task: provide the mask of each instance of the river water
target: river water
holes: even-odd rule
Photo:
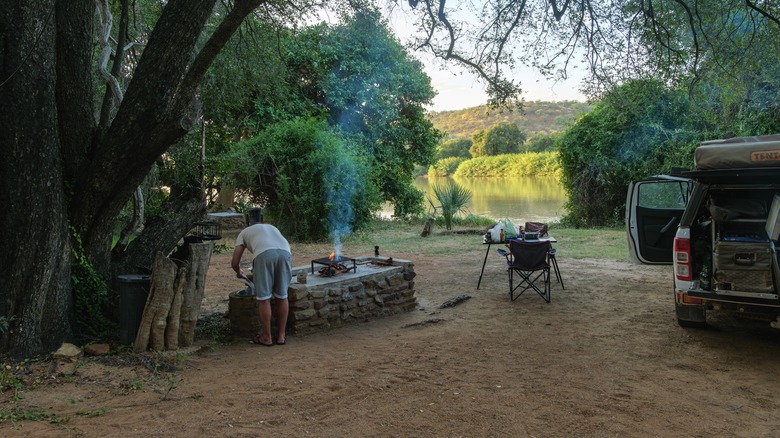
[[[565,213],[563,207],[566,197],[563,187],[555,177],[539,177],[489,178],[435,177],[437,178],[419,177],[414,181],[414,186],[425,192],[436,205],[438,205],[432,189],[432,185],[441,185],[454,181],[469,190],[472,196],[468,206],[468,211],[473,214],[487,217],[497,220],[508,217],[516,226],[527,221],[548,222],[557,222]],[[383,211],[383,215],[388,216],[392,215],[392,207],[390,206]]]

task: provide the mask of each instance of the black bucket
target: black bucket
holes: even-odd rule
[[[262,208],[253,208],[251,209],[250,209],[248,214],[249,218],[248,219],[248,223],[250,226],[256,224],[263,223]]]
[[[119,293],[119,319],[120,327],[119,340],[121,344],[127,345],[132,344],[135,340],[143,314],[150,287],[151,279],[151,275],[121,275],[117,277]]]

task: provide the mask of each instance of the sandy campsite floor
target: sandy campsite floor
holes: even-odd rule
[[[64,422],[32,421],[0,423],[1,436],[87,436],[364,437],[368,436],[463,437],[499,436],[510,437],[776,437],[780,428],[780,333],[723,320],[716,328],[705,330],[682,329],[675,324],[670,293],[671,275],[667,267],[639,267],[617,262],[567,259],[561,248],[558,258],[567,289],[554,286],[550,305],[530,293],[511,303],[506,293],[507,281],[500,259],[491,257],[480,290],[475,289],[484,250],[477,246],[471,252],[432,257],[398,253],[391,256],[415,261],[418,311],[305,337],[289,336],[287,346],[259,347],[240,340],[179,359],[173,374],[160,367],[152,374],[146,366],[90,362],[78,369],[74,379],[54,374],[36,389],[24,392],[24,406],[37,406]],[[227,293],[241,287],[229,269],[229,254],[214,255],[207,282],[206,308],[227,308]],[[473,297],[457,306],[439,310],[439,304],[464,293]],[[295,253],[294,264],[299,266],[322,254]],[[437,319],[439,323],[409,325]]]

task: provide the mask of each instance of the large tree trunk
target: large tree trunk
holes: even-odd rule
[[[70,331],[70,252],[59,132],[55,83],[51,78],[56,77],[56,35],[52,2],[7,2],[0,10],[0,138],[2,149],[0,159],[0,228],[2,244],[0,251],[0,317],[13,318],[11,331],[2,335],[2,349],[16,356],[55,348]]]
[[[217,0],[168,0],[139,60],[125,97],[106,131],[96,130],[93,56],[95,52],[94,0],[38,0],[34,1],[3,2],[0,13],[0,165],[0,295],[0,317],[12,320],[9,332],[0,334],[2,350],[21,357],[52,351],[70,335],[73,304],[70,282],[70,225],[82,239],[88,257],[98,271],[108,277],[111,239],[115,218],[150,169],[155,160],[190,129],[198,113],[191,110],[196,90],[212,61],[243,20],[262,0],[238,1],[197,53],[202,32]]]

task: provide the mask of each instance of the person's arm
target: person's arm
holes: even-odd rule
[[[237,278],[241,278],[242,276],[240,265],[240,263],[245,247],[242,245],[237,245],[234,250],[231,262],[231,266],[236,273],[237,274]]]

